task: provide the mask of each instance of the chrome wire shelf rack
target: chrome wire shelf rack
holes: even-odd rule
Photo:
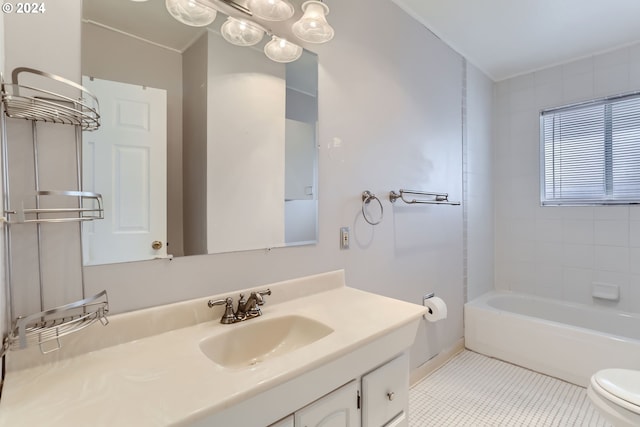
[[[62,337],[84,329],[98,321],[104,325],[108,324],[108,300],[106,290],[86,298],[82,266],[80,264],[81,300],[51,308],[46,298],[43,285],[44,269],[42,259],[43,254],[42,241],[42,223],[56,223],[77,222],[80,251],[82,255],[82,222],[105,218],[101,194],[82,191],[82,153],[81,132],[97,130],[100,125],[99,107],[97,98],[83,87],[69,80],[52,74],[29,68],[21,67],[12,71],[12,83],[0,82],[1,105],[0,112],[3,188],[4,192],[3,205],[4,212],[6,272],[11,330],[5,331],[0,357],[8,350],[22,349],[37,344],[43,354],[60,349]],[[38,145],[38,123],[42,122],[75,126],[75,156],[77,189],[65,191],[40,189]],[[12,225],[35,223],[37,251],[37,276],[40,298],[40,311],[29,315],[15,315],[19,311],[26,311],[15,306],[15,285],[12,281],[14,249],[11,243]],[[31,121],[32,135],[32,146],[35,192],[17,198],[10,196],[9,150],[7,138],[7,118]],[[48,89],[23,84],[24,78],[40,83]],[[56,88],[56,93],[48,88]]]
[[[108,298],[105,290],[94,296],[69,304],[24,317],[18,317],[15,321],[8,339],[9,349],[18,349],[25,348],[29,345],[39,345],[43,354],[61,349],[60,338],[83,329],[98,321],[104,325],[108,324]]]
[[[37,206],[42,200],[41,196],[66,197],[71,197],[80,199],[79,207],[59,208],[20,208],[13,211],[6,212],[9,223],[44,223],[65,222],[88,221],[99,219],[104,219],[104,210],[101,194],[91,192],[77,191],[36,191]],[[91,207],[84,207],[87,201],[93,202]]]
[[[12,73],[13,83],[2,83],[2,100],[7,117],[29,120],[80,126],[84,130],[89,131],[98,129],[100,125],[99,105],[96,97],[80,85],[61,77],[30,68],[22,67],[15,69]],[[67,90],[76,92],[80,95],[76,98],[27,85],[22,85],[18,83],[21,73],[32,74],[55,81],[65,86]]]

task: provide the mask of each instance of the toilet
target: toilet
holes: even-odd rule
[[[592,376],[587,390],[587,394],[593,404],[603,417],[612,424],[617,427],[635,427],[640,426],[640,371],[625,369],[605,369],[597,372]]]

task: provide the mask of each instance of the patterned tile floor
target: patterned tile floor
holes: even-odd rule
[[[591,405],[584,388],[507,363],[465,350],[454,357],[448,363],[413,386],[410,391],[409,416],[409,427],[470,426],[474,427],[493,426],[555,426],[606,427],[610,426]]]

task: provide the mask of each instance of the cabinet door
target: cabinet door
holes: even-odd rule
[[[358,383],[353,381],[338,389],[315,402],[303,408],[295,413],[295,427],[360,427],[360,418],[358,408]]]
[[[408,408],[409,374],[408,355],[405,353],[362,377],[362,424],[367,427],[378,427],[387,425],[398,426],[408,426],[406,415]]]

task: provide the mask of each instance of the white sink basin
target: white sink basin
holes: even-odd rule
[[[261,318],[249,320],[241,324],[226,325],[227,330],[221,334],[217,334],[200,341],[200,349],[212,361],[226,368],[239,369],[250,367],[271,358],[285,354],[314,342],[332,333],[333,329],[322,323],[296,314],[268,319]]]

